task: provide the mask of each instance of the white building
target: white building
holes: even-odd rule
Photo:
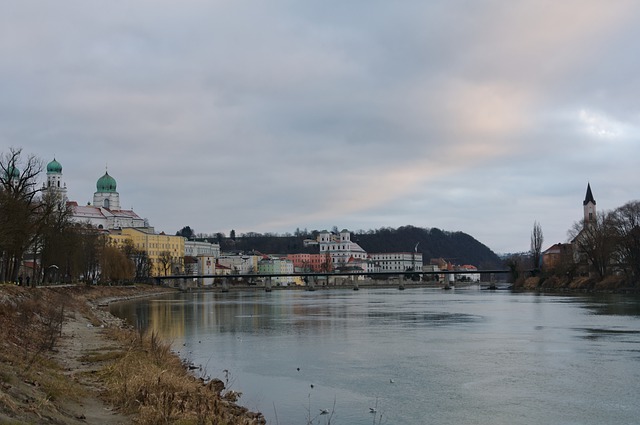
[[[116,190],[116,180],[107,173],[98,179],[93,199],[93,204],[81,205],[74,201],[66,201],[72,211],[72,220],[79,223],[88,224],[100,229],[112,230],[129,227],[136,228],[149,228],[148,221],[140,217],[132,210],[124,210],[120,208],[119,194]],[[47,166],[47,181],[42,190],[46,193],[53,191],[66,199],[67,187],[62,181],[62,165],[54,158]]]
[[[362,280],[366,279],[366,275],[360,274],[361,273],[368,273],[376,271],[374,262],[369,259],[363,259],[351,257],[346,264],[340,267],[337,271],[345,273],[359,273],[357,279]]]
[[[215,244],[203,241],[193,241],[185,240],[185,256],[197,257],[202,256],[211,256],[215,258],[220,257],[220,248],[219,244]]]
[[[215,275],[216,258],[212,255],[196,255],[197,261],[197,267],[196,274],[201,275]],[[198,286],[211,286],[214,282],[214,278],[198,278]]]
[[[46,172],[47,179],[47,183],[43,183],[43,187],[42,189],[43,193],[54,193],[58,194],[61,198],[66,200],[66,191],[67,193],[66,183],[62,183],[62,167],[60,163],[54,158],[51,162],[47,164]]]
[[[416,271],[421,271],[423,263],[422,260],[422,253],[414,252],[397,252],[395,253],[378,253],[370,254],[370,259],[374,262],[376,271],[383,272],[402,272],[411,270]]]
[[[358,260],[367,260],[368,256],[366,252],[356,243],[351,241],[349,231],[345,229],[341,231],[338,235],[333,234],[327,231],[321,232],[318,236],[319,250],[320,254],[329,254],[332,262],[333,269],[339,269],[346,266],[351,258]]]
[[[112,210],[100,207],[96,207],[91,205],[81,206],[75,201],[71,201],[67,203],[71,206],[73,213],[72,220],[81,223],[87,223],[99,229],[106,229],[111,230],[125,228],[129,227],[134,228],[148,228],[148,222],[144,219],[140,217],[132,210]]]
[[[253,255],[230,255],[220,254],[217,260],[218,263],[230,269],[232,274],[250,274],[258,272],[258,262],[264,257]]]

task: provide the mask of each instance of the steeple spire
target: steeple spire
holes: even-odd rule
[[[585,223],[593,223],[596,219],[596,202],[593,196],[589,182],[588,184],[585,199],[583,202],[584,218]]]
[[[595,206],[596,202],[592,194],[591,187],[590,189],[590,184],[588,183],[585,199],[583,202],[583,206],[585,206],[590,202],[594,204]]]

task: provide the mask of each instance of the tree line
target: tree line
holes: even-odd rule
[[[635,200],[614,209],[597,213],[592,220],[585,219],[575,222],[568,231],[568,243],[556,245],[553,261],[543,261],[542,243],[543,235],[540,224],[535,221],[531,236],[531,248],[528,255],[514,255],[507,259],[506,264],[511,270],[513,282],[523,278],[524,269],[531,269],[534,275],[538,275],[543,280],[552,277],[569,283],[576,278],[589,276],[599,281],[612,277],[616,277],[630,287],[640,287],[640,201]]]
[[[611,275],[623,276],[629,284],[637,285],[640,280],[640,201],[631,201],[613,210],[597,213],[594,219],[590,221],[576,222],[569,231],[569,236],[577,248],[578,256],[578,265],[586,263],[597,278],[602,279]]]

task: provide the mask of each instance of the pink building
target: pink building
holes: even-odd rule
[[[331,265],[330,258],[325,254],[314,254],[301,253],[297,254],[288,254],[287,259],[293,261],[294,269],[302,271],[323,272],[331,271]]]

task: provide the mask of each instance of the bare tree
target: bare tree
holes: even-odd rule
[[[145,281],[150,277],[151,273],[152,264],[147,252],[144,250],[136,247],[131,239],[126,239],[121,247],[122,251],[126,255],[128,259],[132,261],[135,267],[135,275],[134,280],[137,282],[141,282]]]
[[[171,270],[172,265],[173,263],[171,253],[170,251],[164,251],[160,252],[158,260],[165,276],[167,276]]]
[[[21,149],[12,148],[0,157],[0,252],[1,256],[0,273],[0,281],[6,280],[17,281],[19,270],[24,254],[32,243],[39,225],[39,221],[42,217],[41,202],[36,198],[40,190],[37,186],[37,178],[42,170],[42,162],[31,154],[23,162]]]
[[[77,249],[79,245],[78,230],[73,224],[71,218],[73,213],[70,206],[68,206],[65,199],[54,191],[44,193],[40,199],[39,218],[30,251],[34,254],[34,258],[39,257],[44,279],[53,266],[57,267],[58,272],[69,279],[76,279],[80,273],[80,266],[76,260]],[[33,283],[35,286],[37,280],[34,275]]]
[[[505,265],[509,270],[509,276],[510,282],[516,285],[521,284],[524,280],[524,270],[523,263],[524,261],[521,255],[517,254],[514,254],[505,259]]]
[[[604,278],[609,272],[616,252],[616,247],[614,217],[612,213],[608,212],[597,213],[595,219],[587,222],[583,220],[575,223],[569,231],[569,235],[577,251],[577,260],[591,270],[595,272],[600,279]]]
[[[640,278],[640,201],[632,201],[614,210],[612,214],[613,225],[615,229],[615,234],[617,245],[617,253],[618,265],[628,276],[630,281],[636,283]]]
[[[533,261],[533,269],[536,270],[540,268],[541,264],[541,260],[542,248],[544,239],[542,229],[540,225],[537,221],[534,221],[533,229],[531,235],[531,257]]]
[[[75,257],[78,264],[80,274],[84,279],[87,284],[97,283],[100,272],[100,261],[103,250],[107,243],[107,236],[99,232],[99,230],[88,224],[86,225],[79,225],[75,226],[78,244],[76,247],[76,253]]]

